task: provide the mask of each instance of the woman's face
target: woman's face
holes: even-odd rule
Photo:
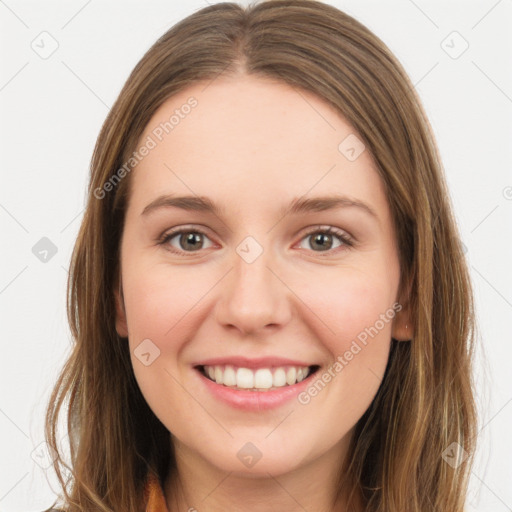
[[[329,105],[311,94],[272,80],[243,76],[196,84],[165,102],[154,115],[139,143],[140,161],[131,173],[131,191],[123,235],[121,258],[124,306],[118,295],[117,331],[128,338],[134,372],[142,393],[155,414],[170,431],[178,454],[184,454],[226,471],[275,475],[326,459],[338,464],[348,445],[352,429],[369,406],[380,385],[388,358],[391,337],[406,339],[404,311],[397,315],[400,271],[391,216],[384,189],[369,151],[364,149],[353,128]],[[302,367],[316,371],[299,382]]]

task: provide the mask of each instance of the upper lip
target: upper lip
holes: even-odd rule
[[[221,357],[206,359],[194,364],[193,366],[214,366],[231,365],[236,367],[249,368],[262,368],[288,366],[306,367],[313,366],[318,366],[313,363],[278,357],[272,357],[250,358],[239,356],[233,356],[231,357]]]

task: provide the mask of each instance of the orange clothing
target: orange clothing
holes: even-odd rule
[[[146,503],[146,512],[169,512],[166,504],[165,499],[162,488],[157,475],[151,472],[148,475],[145,488],[145,493],[144,495]]]

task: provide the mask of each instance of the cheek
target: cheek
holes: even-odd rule
[[[201,298],[209,289],[205,283],[209,282],[198,277],[199,273],[184,272],[177,269],[174,273],[163,267],[156,267],[126,274],[124,278],[126,311],[130,336],[135,342],[141,338],[148,338],[159,340],[159,344],[170,338],[177,339],[175,332],[181,330],[187,323],[188,318],[198,304]]]
[[[392,271],[379,273],[377,265],[370,273],[348,267],[336,273],[332,272],[323,276],[319,273],[314,280],[310,280],[302,286],[300,293],[301,298],[308,307],[303,309],[308,312],[307,326],[317,326],[315,334],[329,349],[334,358],[350,349],[353,340],[358,340],[362,346],[371,339],[386,339],[391,337],[392,320],[395,313],[393,307],[396,290],[396,284]]]
[[[177,383],[185,381],[184,369],[179,365],[181,352],[193,336],[193,325],[198,322],[197,314],[200,298],[209,290],[204,280],[199,277],[200,273],[184,272],[182,268],[171,272],[163,265],[131,267],[126,266],[123,281],[132,365],[139,387],[148,405],[165,425],[169,425],[169,408],[171,403],[173,409],[185,423],[194,422],[194,418],[189,407],[184,407],[184,399],[183,388]]]
[[[297,280],[293,283],[293,289],[304,303],[300,311],[300,324],[308,330],[307,336],[323,347],[329,354],[331,362],[320,369],[316,377],[306,389],[298,395],[295,408],[300,418],[300,427],[303,432],[314,433],[321,429],[321,436],[307,435],[307,444],[312,453],[324,452],[332,448],[334,442],[345,437],[367,410],[379,389],[389,356],[391,326],[394,313],[392,308],[395,290],[392,272],[381,274],[381,267],[377,264],[369,266],[369,271],[346,267],[335,272],[330,268],[323,273],[316,273],[315,279]],[[283,435],[282,446],[290,445],[289,450],[297,449],[294,445],[297,438],[295,432],[290,431],[289,436]],[[385,316],[387,311],[386,321],[381,320],[380,314]]]
[[[359,418],[369,406],[379,387],[388,361],[391,338],[392,323],[396,313],[394,300],[396,291],[396,284],[392,272],[379,274],[377,265],[372,272],[364,273],[350,269],[340,273],[334,280],[332,274],[328,280],[319,279],[302,290],[304,301],[309,307],[308,317],[304,319],[307,325],[316,327],[313,336],[320,340],[330,354],[332,363],[328,368],[322,369],[317,378],[324,382],[307,391],[302,403],[313,401],[319,405],[328,402],[330,406],[321,409],[327,414],[332,416],[333,424],[343,429],[345,424],[339,422],[340,417]]]

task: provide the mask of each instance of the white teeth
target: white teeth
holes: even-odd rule
[[[214,378],[215,376],[215,381],[219,384],[223,384],[223,371],[221,367],[220,366],[216,366],[215,369],[215,373]]]
[[[296,376],[297,372],[295,367],[290,367],[287,372],[286,375],[286,381],[288,385],[293,385],[296,381]]]
[[[273,381],[274,387],[281,387],[286,385],[286,374],[284,369],[282,368],[277,368],[274,373],[273,377]]]
[[[266,390],[292,385],[303,380],[309,375],[310,371],[309,367],[299,367],[289,366],[273,368],[260,368],[256,370],[240,367],[238,368],[231,365],[216,365],[214,366],[204,366],[204,371],[207,376],[218,384],[222,384],[229,387],[237,387],[243,389]]]
[[[272,387],[273,383],[273,379],[271,371],[268,369],[259,369],[255,372],[254,383],[254,388],[268,389]]]
[[[236,375],[236,385],[240,388],[249,389],[254,387],[254,373],[250,369],[244,368],[238,368]],[[219,383],[217,379],[217,383]]]
[[[237,381],[236,374],[234,368],[230,365],[226,365],[223,376],[223,381],[222,383],[227,386],[235,386],[237,385]]]

